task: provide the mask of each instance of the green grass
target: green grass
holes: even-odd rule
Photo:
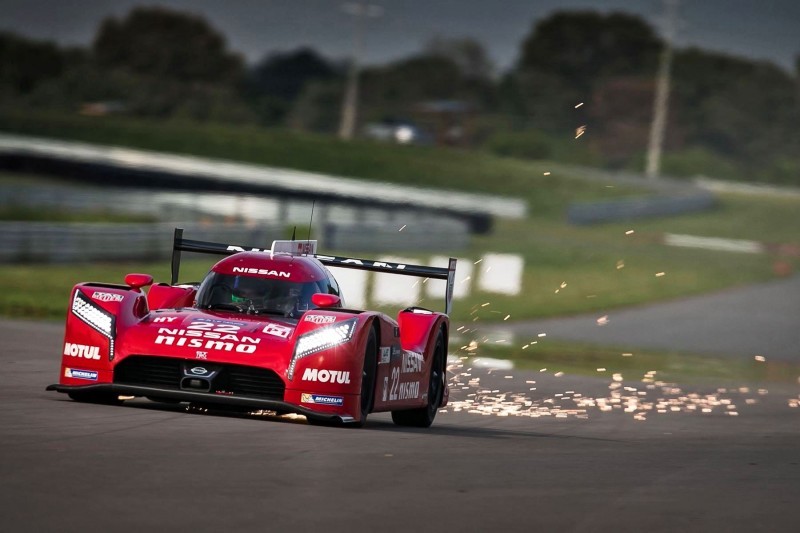
[[[563,172],[544,173],[552,170],[548,162],[532,162],[494,156],[486,153],[433,147],[403,146],[360,140],[346,142],[326,136],[252,127],[200,123],[158,122],[122,117],[86,117],[75,115],[0,110],[0,131],[88,142],[104,145],[117,145],[152,150],[240,161],[337,175],[370,181],[383,181],[409,185],[508,195],[523,198],[528,201],[531,212],[558,215],[570,201],[623,196],[633,193],[631,188],[617,187],[610,189],[601,184],[587,183]]]
[[[63,319],[66,313],[71,289],[75,284],[88,281],[123,284],[125,275],[134,272],[143,272],[153,275],[157,283],[170,280],[170,266],[168,260],[157,263],[103,263],[56,265],[0,265],[0,315],[21,318]],[[181,265],[181,281],[195,280],[200,281],[214,260],[185,260]]]
[[[574,227],[550,220],[535,218],[528,221],[500,221],[496,234],[474,239],[471,253],[458,256],[476,259],[482,250],[522,254],[526,265],[523,282],[523,293],[518,297],[483,294],[478,293],[457,304],[457,310],[472,309],[489,301],[490,305],[476,314],[480,320],[499,320],[510,314],[512,319],[552,316],[592,311],[603,311],[617,307],[694,295],[775,278],[775,261],[784,261],[798,269],[800,262],[797,257],[783,257],[668,247],[661,244],[662,232],[681,232],[695,235],[752,238],[767,235],[779,242],[799,244],[793,212],[800,212],[800,201],[789,202],[781,199],[748,199],[747,212],[751,226],[737,208],[743,201],[736,197],[723,197],[721,210],[709,213],[626,224],[612,224],[594,227]],[[774,231],[759,235],[759,227],[775,227]],[[629,229],[634,229],[634,234],[626,235]]]
[[[572,201],[630,196],[635,190],[583,181],[556,170],[559,166],[545,162],[528,162],[448,149],[400,146],[363,142],[344,143],[329,137],[214,124],[158,123],[126,118],[0,112],[0,130],[231,159],[342,175],[363,179],[507,195],[527,200],[531,215],[525,220],[497,220],[493,234],[473,237],[469,250],[444,250],[440,252],[475,261],[487,252],[520,254],[525,262],[522,294],[515,297],[473,292],[469,298],[455,302],[453,320],[513,320],[589,312],[603,312],[613,308],[698,294],[774,278],[775,261],[782,261],[795,269],[800,268],[800,259],[794,256],[754,255],[666,247],[660,243],[663,232],[754,240],[800,246],[797,218],[800,199],[757,196],[720,195],[720,205],[714,210],[690,215],[593,226],[570,226],[564,220],[565,207]],[[0,265],[0,314],[15,316],[61,317],[70,287],[78,281],[121,281],[126,272],[143,271],[153,274],[159,282],[168,280],[168,260],[154,264]],[[185,263],[185,271],[199,280],[212,260]],[[422,301],[423,305],[435,307],[440,303]],[[417,261],[426,261],[428,256],[416,256]],[[478,264],[472,278],[481,274]],[[554,173],[543,176],[552,166]],[[397,309],[384,309],[392,315]]]
[[[620,374],[627,380],[640,378],[646,374],[655,371],[655,379],[670,382],[678,381],[685,383],[708,381],[717,384],[742,382],[747,383],[762,382],[795,383],[800,375],[800,365],[786,362],[759,362],[752,359],[724,358],[665,350],[624,350],[613,347],[539,339],[538,344],[527,347],[500,344],[482,344],[472,351],[451,344],[451,353],[458,356],[498,358],[512,360],[517,368],[545,371],[551,374],[561,372],[572,374],[611,378],[615,374]]]

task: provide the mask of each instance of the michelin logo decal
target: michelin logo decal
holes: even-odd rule
[[[339,396],[332,396],[315,394],[305,393],[301,393],[301,402],[311,404],[318,404],[336,406],[343,406],[343,397]]]
[[[94,381],[97,381],[98,377],[98,372],[96,371],[83,370],[70,368],[66,367],[64,375],[68,378],[79,379]]]

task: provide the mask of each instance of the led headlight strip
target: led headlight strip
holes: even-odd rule
[[[320,328],[302,335],[297,339],[293,356],[288,369],[288,378],[292,381],[296,362],[300,359],[321,351],[326,350],[349,341],[352,337],[354,333],[357,319],[353,318],[333,325]]]
[[[79,290],[76,289],[72,304],[72,313],[92,328],[102,334],[109,339],[109,360],[114,360],[114,344],[116,332],[115,321],[115,316],[106,310],[99,307],[95,304]]]

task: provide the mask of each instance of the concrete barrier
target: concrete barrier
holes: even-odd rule
[[[716,206],[716,200],[714,195],[708,192],[700,191],[687,194],[674,196],[658,196],[630,198],[612,201],[579,203],[570,205],[567,212],[567,218],[570,223],[578,225],[583,225],[630,220],[652,217],[675,215],[706,210]]]

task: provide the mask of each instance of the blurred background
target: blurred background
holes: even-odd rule
[[[62,318],[70,286],[84,280],[119,282],[127,271],[144,270],[166,282],[173,226],[186,227],[188,237],[268,247],[271,239],[313,233],[323,251],[441,265],[449,254],[460,259],[455,318],[463,327],[465,349],[523,358],[599,353],[592,346],[553,342],[546,348],[534,322],[511,333],[497,326],[585,312],[603,318],[618,309],[793,276],[800,263],[800,73],[800,4],[791,0],[503,1],[452,0],[343,2],[331,0],[217,1],[102,1],[62,2],[1,0],[0,29],[0,313],[8,317]],[[437,307],[439,287],[340,274],[352,304],[390,309],[413,303]],[[188,260],[182,281],[200,279],[213,260]],[[494,326],[478,334],[474,322]],[[617,343],[610,355],[629,349]]]

